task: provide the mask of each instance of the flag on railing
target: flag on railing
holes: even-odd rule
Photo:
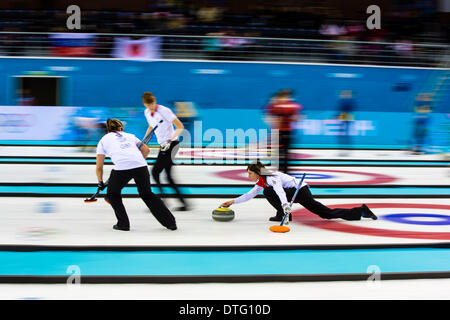
[[[161,50],[161,39],[158,37],[147,37],[137,40],[133,40],[127,37],[125,38],[121,38],[117,37],[119,38],[115,38],[115,43],[113,53],[113,57],[118,58],[133,60],[151,60],[160,59],[161,57],[160,48]]]
[[[94,52],[95,34],[83,33],[54,33],[49,36],[51,40],[51,51],[52,55],[57,56],[91,56]]]

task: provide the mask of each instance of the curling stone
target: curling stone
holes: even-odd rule
[[[217,221],[230,221],[234,219],[235,215],[234,211],[233,210],[229,208],[225,208],[219,207],[212,212],[212,218]]]

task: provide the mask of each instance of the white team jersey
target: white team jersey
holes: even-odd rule
[[[111,132],[103,136],[97,146],[97,154],[102,154],[110,157],[114,165],[114,170],[125,170],[132,169],[144,166],[147,166],[146,161],[137,146],[140,140],[135,135],[120,131],[118,132]]]
[[[144,113],[146,118],[149,125],[153,128],[157,125],[159,127],[155,130],[155,134],[158,142],[161,145],[171,138],[175,130],[172,122],[176,119],[176,115],[172,111],[172,110],[166,107],[161,105],[157,105],[156,111],[152,114],[148,108],[146,108]],[[159,123],[161,119],[164,122]],[[177,137],[175,140],[179,139]]]
[[[300,184],[300,180],[284,173],[278,172],[274,172],[273,175],[267,176],[265,180],[262,176],[256,183],[254,187],[248,192],[233,200],[236,203],[241,203],[249,200],[253,198],[261,192],[265,188],[269,186],[272,187],[279,197],[282,204],[283,205],[288,203],[284,189],[285,188],[295,188]],[[304,180],[300,188],[308,184]]]

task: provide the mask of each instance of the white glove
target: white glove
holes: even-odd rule
[[[161,151],[164,152],[168,150],[169,149],[171,144],[171,140],[169,140],[167,141],[161,145]]]
[[[285,214],[290,214],[292,213],[292,209],[290,205],[286,203],[286,204],[283,205],[283,210]]]

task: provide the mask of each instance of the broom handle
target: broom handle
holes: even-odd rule
[[[290,206],[292,207],[293,204],[298,193],[300,189],[306,174],[307,173],[304,173],[298,186],[297,187],[296,192],[294,194],[293,198],[291,199]]]
[[[158,124],[153,128],[152,129],[143,139],[138,145],[138,148],[140,148],[144,143],[147,144],[151,138],[152,138],[154,134],[156,129],[157,129],[159,124],[163,122],[163,120],[160,120]]]
[[[306,174],[307,173],[304,173],[300,182],[297,187],[293,197],[290,202],[290,206],[291,208],[293,204],[298,193],[300,189]],[[285,220],[288,215],[289,214],[285,213],[280,225],[281,226],[283,225]]]

